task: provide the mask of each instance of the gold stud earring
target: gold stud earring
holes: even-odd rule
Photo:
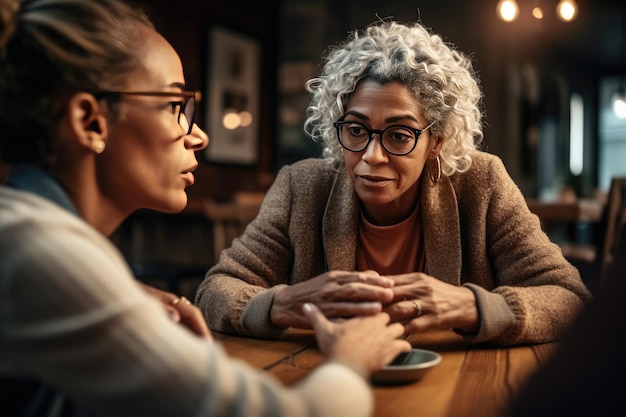
[[[95,143],[94,147],[94,151],[98,154],[100,154],[105,150],[106,144],[104,141],[99,141]]]

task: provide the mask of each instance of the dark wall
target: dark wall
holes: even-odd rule
[[[486,116],[484,149],[501,157],[514,179],[528,196],[537,193],[537,149],[533,148],[532,125],[543,117],[556,115],[562,127],[561,137],[567,138],[567,116],[564,112],[565,100],[572,91],[582,92],[594,115],[600,75],[623,70],[626,57],[623,20],[625,4],[618,0],[578,0],[581,15],[572,23],[562,23],[549,13],[542,22],[525,16],[511,25],[498,20],[495,15],[496,0],[444,0],[415,2],[406,0],[274,0],[267,1],[135,0],[147,9],[157,27],[179,52],[191,87],[205,90],[207,54],[207,30],[212,24],[221,23],[257,37],[263,44],[260,146],[259,162],[253,166],[220,165],[204,161],[197,173],[198,181],[189,191],[191,196],[226,196],[234,190],[256,188],[260,178],[267,179],[277,167],[275,150],[280,143],[281,131],[278,119],[280,94],[278,77],[284,60],[308,60],[316,64],[327,44],[339,41],[352,29],[361,28],[380,17],[393,17],[399,20],[420,20],[474,59],[484,93],[484,108]],[[586,141],[597,142],[595,122],[597,115],[590,118]],[[539,88],[539,100],[529,104],[527,100],[532,88]],[[597,167],[591,167],[586,181],[595,182]],[[529,73],[536,72],[537,86],[529,85]],[[552,0],[541,2],[549,8],[558,2]],[[531,1],[518,0],[521,6],[530,7]],[[559,152],[565,157],[568,148],[562,147]],[[286,15],[285,9],[294,12]]]
[[[548,161],[563,183],[574,187],[580,195],[588,194],[597,183],[597,121],[599,112],[597,98],[600,77],[606,73],[622,73],[626,60],[626,2],[615,0],[577,0],[580,12],[575,20],[568,23],[560,21],[555,14],[557,0],[518,0],[521,11],[520,19],[512,23],[504,23],[496,17],[496,0],[426,0],[417,2],[408,0],[326,0],[344,20],[334,31],[342,38],[348,30],[361,27],[379,18],[392,17],[401,21],[419,21],[472,57],[484,94],[484,149],[501,157],[515,181],[519,184],[526,195],[535,196],[539,191],[539,174],[542,155],[535,132],[551,121],[556,121],[555,159]],[[572,178],[569,172],[569,97],[574,92],[582,94],[585,102],[587,116],[585,133],[587,163],[582,178]],[[541,4],[546,15],[542,21],[532,17],[531,8]]]

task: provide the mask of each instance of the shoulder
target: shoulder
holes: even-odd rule
[[[456,173],[449,178],[456,188],[461,188],[480,189],[498,187],[506,185],[509,186],[513,184],[513,181],[508,173],[503,161],[498,156],[481,151],[476,151],[471,154],[472,160],[472,165],[468,171],[461,173]]]
[[[0,213],[2,213],[0,224],[0,230],[7,232],[16,228],[43,227],[50,224],[57,224],[61,223],[69,225],[84,224],[84,222],[71,213],[56,204],[30,192],[14,189],[7,187],[0,187]],[[11,236],[2,233],[3,237],[7,238]]]
[[[11,253],[11,263],[14,273],[21,269],[23,275],[33,276],[32,271],[37,270],[37,274],[52,274],[52,264],[56,270],[85,269],[91,268],[89,264],[98,269],[102,264],[125,265],[120,253],[109,240],[83,220],[54,203],[29,192],[4,187],[0,187],[0,253]]]
[[[297,217],[310,218],[322,216],[327,205],[333,194],[338,195],[337,199],[346,200],[352,198],[352,193],[347,191],[350,180],[345,169],[324,159],[307,159],[282,167],[265,198],[262,211],[267,210],[271,217],[276,217],[277,213],[289,212],[292,219]]]
[[[506,170],[503,162],[499,156],[482,151],[475,151],[471,153],[472,163],[469,171],[475,175],[491,175],[496,174],[501,175]]]
[[[69,230],[79,230],[89,235],[90,238],[107,239],[88,224],[84,220],[58,205],[29,191],[17,190],[7,187],[0,187],[0,210],[1,214],[0,229],[4,232],[10,232],[16,228],[27,230],[39,229],[39,233],[50,234],[47,230],[62,228]],[[3,237],[17,241],[24,240],[23,235],[9,234],[2,233]]]
[[[0,293],[0,305],[6,306],[11,313],[9,320],[47,323],[70,315],[86,313],[98,309],[118,308],[122,303],[132,303],[139,292],[130,270],[119,250],[105,237],[80,218],[53,203],[27,192],[1,189],[0,194],[0,285],[3,289]]]
[[[290,165],[287,165],[281,168],[279,172],[289,172],[291,176],[296,176],[305,178],[332,177],[338,172],[337,164],[326,159],[320,158],[308,158],[296,162]]]
[[[454,174],[449,178],[459,203],[469,210],[477,209],[497,202],[511,208],[524,204],[524,197],[519,187],[510,176],[501,160],[498,156],[484,152],[477,151],[472,154],[472,165],[468,171]]]
[[[330,188],[336,177],[341,170],[336,164],[321,158],[309,158],[294,163],[281,168],[277,176],[277,183],[288,182],[291,188],[299,188],[308,187],[317,190],[321,188]]]

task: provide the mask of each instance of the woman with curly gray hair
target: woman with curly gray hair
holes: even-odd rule
[[[314,303],[329,316],[339,318],[387,312],[394,321],[404,323],[406,334],[433,328],[453,328],[471,342],[491,342],[506,345],[557,340],[591,297],[577,270],[564,259],[559,248],[548,239],[499,159],[477,149],[483,137],[481,126],[481,92],[469,58],[420,25],[383,21],[353,33],[344,43],[329,48],[321,75],[305,84],[312,96],[304,129],[323,146],[323,158],[305,160],[283,168],[265,198],[258,216],[222,255],[199,288],[196,299],[211,328],[261,337],[274,337],[290,327],[308,327],[301,310],[302,303]]]
[[[379,25],[368,27],[362,36],[357,32],[344,48],[330,49],[323,71],[324,75],[310,80],[306,84],[307,89],[312,95],[305,128],[311,137],[323,145],[325,156],[339,162],[343,160],[343,147],[338,140],[334,123],[345,114],[346,107],[360,80],[368,79],[384,85],[395,80],[404,85],[420,104],[425,119],[433,122],[429,127],[431,134],[446,138],[439,153],[441,170],[447,176],[466,171],[471,165],[471,152],[483,139],[480,107],[481,93],[469,59],[446,45],[439,36],[432,36],[421,26],[409,27],[392,22],[383,26]]]

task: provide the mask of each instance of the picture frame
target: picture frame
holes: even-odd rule
[[[260,85],[262,66],[260,41],[251,36],[220,25],[213,25],[208,31],[209,58],[207,68],[205,119],[210,140],[209,145],[204,151],[205,158],[210,162],[243,165],[253,165],[258,162],[259,155],[260,117]]]

